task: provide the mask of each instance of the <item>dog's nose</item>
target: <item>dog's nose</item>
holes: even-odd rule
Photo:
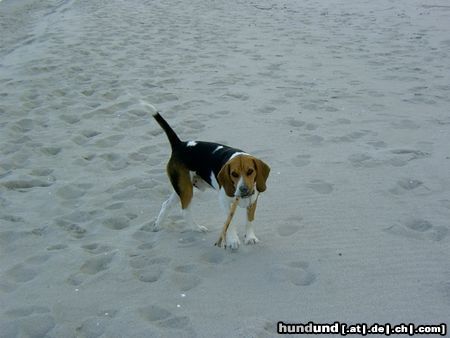
[[[249,193],[249,189],[244,185],[243,185],[239,187],[239,191],[242,197],[243,196],[244,196],[248,194]]]

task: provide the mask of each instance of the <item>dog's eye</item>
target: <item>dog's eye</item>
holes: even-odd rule
[[[248,169],[247,174],[247,176],[251,176],[249,175],[253,174],[254,170],[252,169]]]
[[[240,177],[238,176],[240,175],[236,172],[232,172],[231,175],[236,178]]]

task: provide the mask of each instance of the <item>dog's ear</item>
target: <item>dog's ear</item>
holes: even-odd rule
[[[218,174],[218,182],[221,187],[223,187],[226,193],[229,197],[234,197],[235,191],[234,185],[230,175],[230,164],[228,163],[223,166]]]
[[[256,183],[256,187],[259,192],[264,192],[266,189],[266,181],[268,177],[270,172],[270,168],[266,163],[259,159],[254,158],[253,160],[257,171],[255,181]]]

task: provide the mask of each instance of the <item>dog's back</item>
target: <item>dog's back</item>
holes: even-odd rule
[[[218,185],[214,184],[217,179],[217,175],[225,163],[230,159],[233,154],[240,153],[244,153],[239,149],[230,147],[219,143],[199,141],[181,141],[179,137],[165,119],[158,113],[153,116],[158,123],[165,132],[171,145],[172,151],[171,159],[184,166],[190,171],[194,172],[212,187],[217,189]],[[214,174],[214,179],[210,176]]]

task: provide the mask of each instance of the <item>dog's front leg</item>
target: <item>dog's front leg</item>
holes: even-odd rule
[[[254,219],[255,212],[257,203],[256,199],[255,202],[247,207],[247,213],[246,232],[244,242],[246,244],[255,244],[259,242],[259,240],[255,235],[252,224]]]
[[[219,195],[222,207],[226,214],[226,220],[219,238],[215,245],[220,247],[229,248],[234,250],[238,248],[240,244],[239,237],[238,237],[235,224],[231,222],[238,204],[239,204],[239,198],[232,199],[225,195],[225,191],[221,190]]]
[[[234,250],[238,249],[240,245],[240,241],[237,232],[236,228],[236,224],[235,222],[231,222],[230,218],[230,224],[227,231],[226,232],[226,239],[225,248],[229,248],[233,250]],[[230,209],[231,218],[234,215],[234,210],[232,213]]]

